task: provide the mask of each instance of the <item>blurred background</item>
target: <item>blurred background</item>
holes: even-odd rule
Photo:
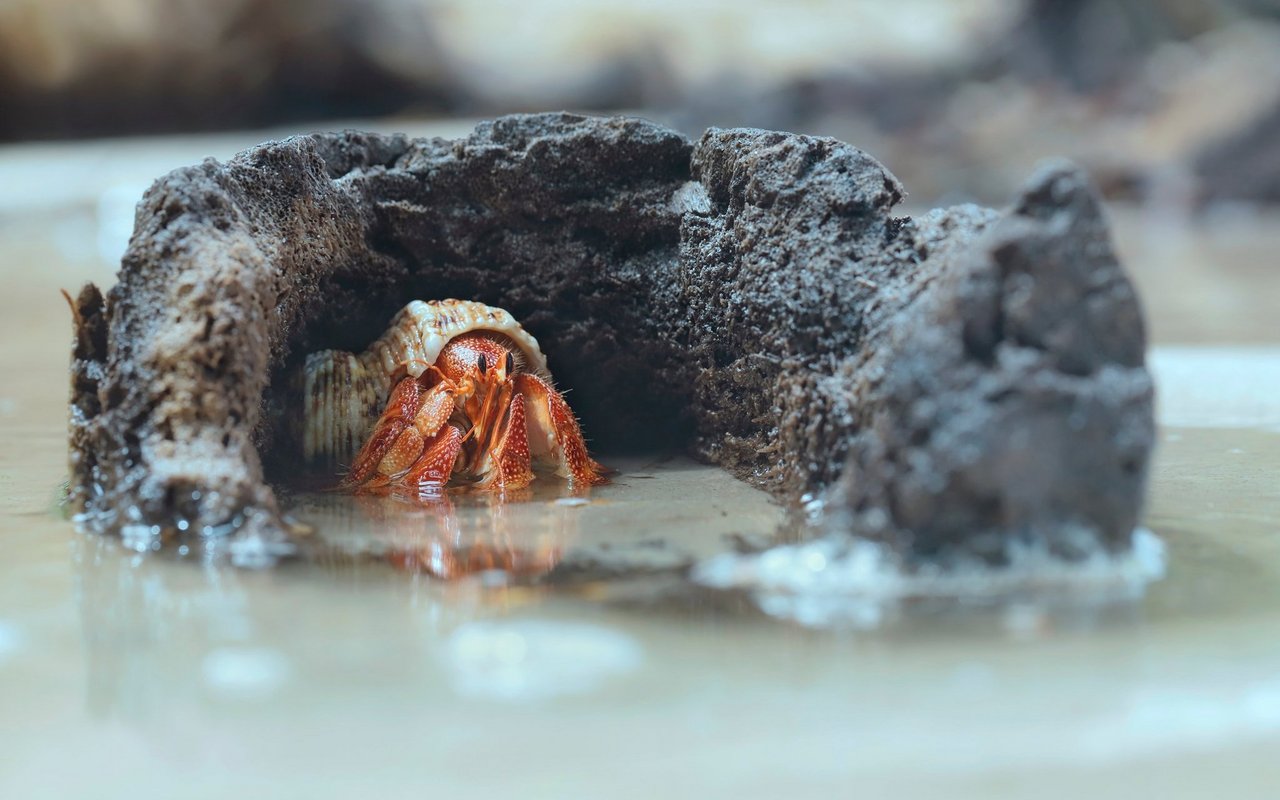
[[[332,127],[331,120],[475,118],[515,111],[558,109],[641,113],[696,136],[708,125],[747,125],[835,136],[873,153],[907,183],[913,204],[960,200],[1003,203],[1039,158],[1065,154],[1087,165],[1110,197],[1196,208],[1215,203],[1271,203],[1280,200],[1280,6],[1276,0],[778,0],[599,0],[9,0],[0,0],[0,140],[21,141],[237,129]]]

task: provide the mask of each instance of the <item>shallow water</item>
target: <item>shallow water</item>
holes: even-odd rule
[[[1274,487],[1257,478],[1280,471],[1280,436],[1247,430],[1181,429],[1165,433],[1148,521],[1169,547],[1169,575],[1136,600],[1066,615],[1023,602],[992,608],[928,608],[871,632],[815,633],[747,613],[748,607],[690,601],[614,605],[606,582],[570,583],[556,591],[502,583],[486,573],[447,583],[375,556],[420,544],[436,523],[390,534],[358,511],[344,524],[335,508],[304,509],[302,517],[330,524],[349,556],[261,572],[133,554],[113,540],[75,534],[49,507],[54,484],[4,470],[13,485],[3,525],[9,549],[0,571],[0,670],[5,690],[3,791],[5,796],[138,796],[138,775],[158,797],[198,780],[202,797],[271,782],[311,796],[336,796],[355,784],[397,797],[433,788],[472,797],[498,790],[553,796],[565,791],[653,797],[655,767],[670,794],[841,792],[856,773],[858,787],[947,790],[950,796],[987,796],[992,788],[1016,786],[1121,796],[1106,776],[1151,770],[1172,796],[1193,796],[1214,769],[1241,769],[1232,782],[1241,797],[1280,778],[1266,748],[1280,743],[1280,507]],[[532,536],[509,534],[566,560],[576,547],[647,538],[678,525],[692,554],[715,543],[722,533],[768,528],[777,513],[763,498],[715,470],[679,462],[635,466],[583,507],[543,500],[505,510],[547,523]],[[505,525],[483,504],[464,507],[443,529],[486,540]],[[688,492],[715,513],[703,517],[662,502],[664,519],[643,519],[641,505]]]
[[[7,547],[0,571],[0,797],[289,796],[494,796],[720,796],[871,795],[1131,797],[1135,790],[1169,797],[1276,796],[1280,774],[1280,426],[1280,347],[1160,346],[1153,353],[1163,426],[1145,524],[1165,543],[1165,576],[1128,601],[1061,603],[1033,593],[982,601],[895,604],[873,630],[812,630],[760,614],[747,596],[692,591],[677,577],[693,560],[773,532],[783,513],[766,498],[721,472],[677,458],[617,462],[619,478],[578,503],[544,483],[525,504],[496,506],[479,496],[414,508],[321,495],[298,497],[298,518],[316,527],[316,557],[272,571],[238,571],[196,556],[140,556],[113,540],[77,535],[55,507],[65,470],[64,405],[69,324],[57,287],[111,274],[95,250],[78,251],[83,225],[106,217],[70,201],[56,210],[0,215],[0,257],[10,284],[0,298],[0,532]],[[1223,341],[1160,315],[1168,288],[1147,297],[1160,343]],[[640,561],[647,573],[619,581],[609,572]],[[1157,271],[1134,252],[1139,279]]]

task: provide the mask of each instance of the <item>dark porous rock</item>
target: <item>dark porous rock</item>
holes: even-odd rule
[[[910,299],[883,314],[859,353],[836,367],[841,380],[824,388],[849,416],[847,466],[827,497],[827,526],[889,541],[900,552],[922,559],[974,554],[992,562],[1007,558],[1011,543],[1035,546],[1069,558],[1127,545],[1138,520],[1154,433],[1151,378],[1144,368],[1144,325],[1136,294],[1108,245],[1106,225],[1094,194],[1081,173],[1066,165],[1050,165],[1037,174],[1012,208],[1002,216],[972,207],[935,211],[912,222],[912,234],[926,257],[895,298]]]
[[[297,137],[171,173],[145,195],[118,283],[104,300],[91,288],[79,296],[72,404],[72,494],[89,526],[122,532],[136,547],[155,546],[171,537],[230,534],[244,560],[265,559],[287,548],[286,525],[268,479],[289,480],[298,467],[294,430],[302,409],[292,376],[310,351],[364,348],[408,299],[465,298],[505,307],[537,337],[598,450],[687,448],[790,501],[827,492],[826,525],[891,541],[906,554],[929,557],[955,550],[995,557],[1008,537],[1042,537],[1066,554],[1084,531],[1110,545],[1125,541],[1138,517],[1153,431],[1140,308],[1113,255],[1096,197],[1079,171],[1058,165],[1039,175],[1007,213],[959,207],[913,219],[893,215],[904,189],[873,157],[835,140],[755,130],[708,130],[697,143],[644,120],[547,114],[500,118],[456,142],[349,133]]]

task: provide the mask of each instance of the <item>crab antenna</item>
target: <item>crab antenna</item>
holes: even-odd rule
[[[396,364],[396,367],[404,367],[413,364],[421,364],[426,365],[427,368],[431,368],[434,365],[424,359],[416,357],[412,357],[401,361]]]
[[[78,332],[83,328],[84,324],[82,316],[75,301],[65,289],[58,289],[69,306]]]
[[[414,357],[400,361],[396,365],[397,370],[402,367],[406,367],[411,364],[425,364],[427,368],[423,370],[423,374],[433,371],[443,380],[447,378],[442,370],[434,364],[423,359]]]

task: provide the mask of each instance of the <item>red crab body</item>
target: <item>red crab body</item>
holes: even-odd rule
[[[526,370],[524,353],[506,334],[487,330],[464,333],[448,341],[434,361],[414,377],[404,364],[392,376],[392,390],[385,408],[338,488],[358,491],[403,490],[421,493],[459,482],[496,490],[512,490],[527,486],[534,478],[533,463],[545,464],[580,488],[605,482],[606,470],[589,456],[577,419],[559,392],[545,378]]]

